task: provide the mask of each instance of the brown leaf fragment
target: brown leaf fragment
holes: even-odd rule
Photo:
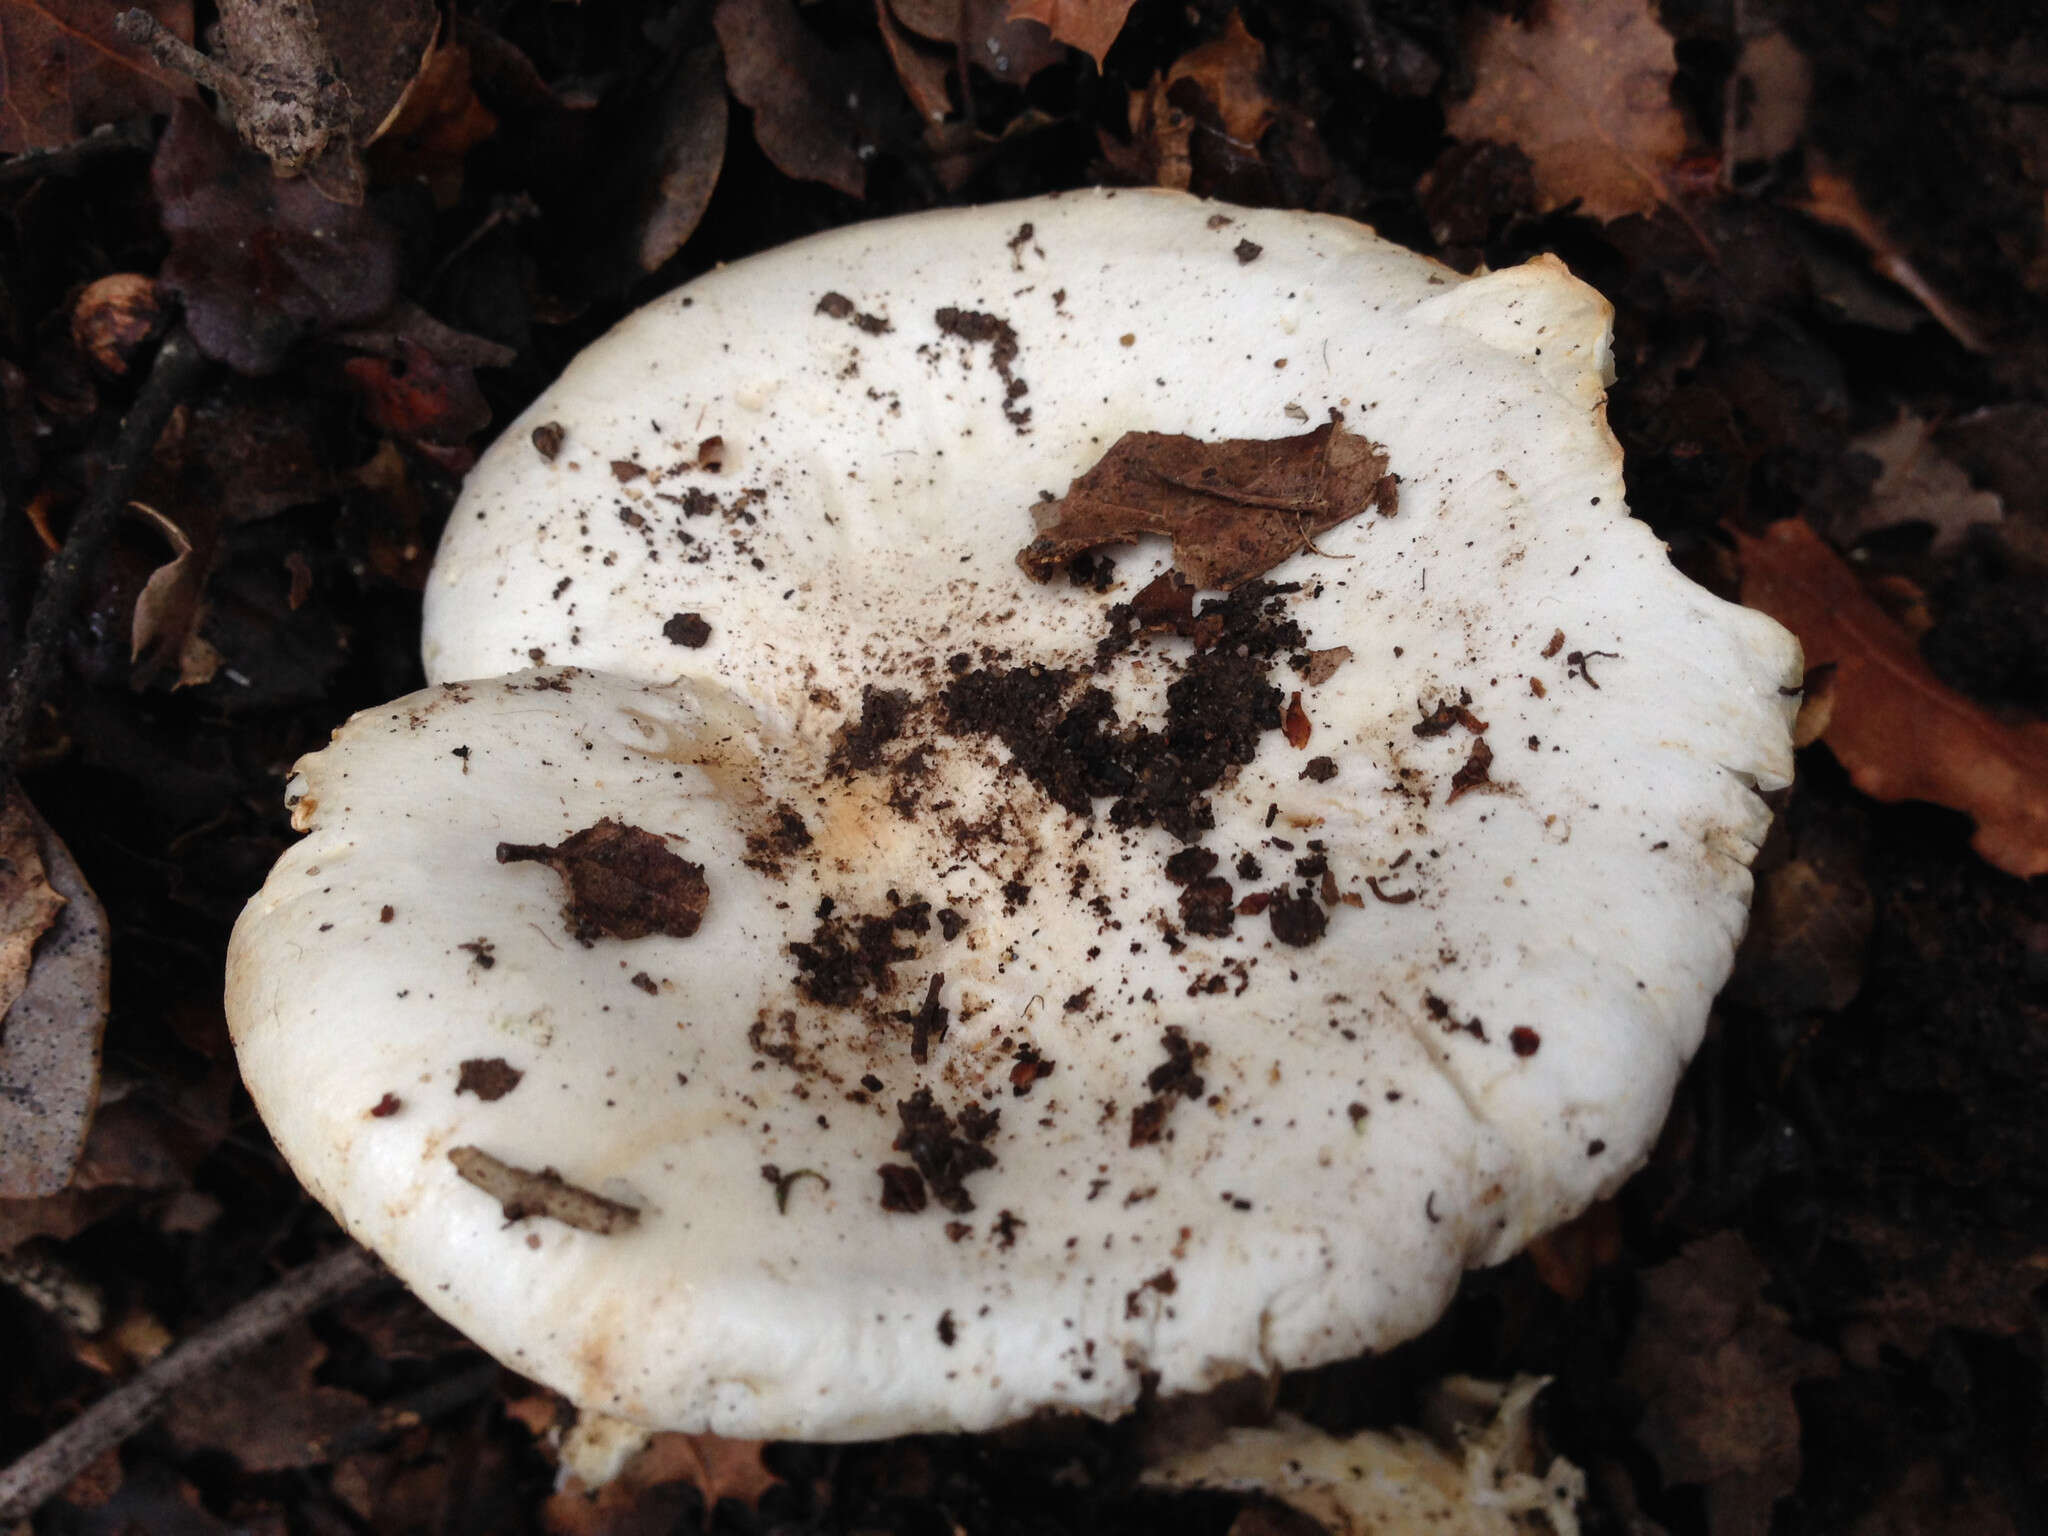
[[[790,0],[719,0],[712,19],[724,52],[725,77],[733,95],[752,111],[754,136],[767,158],[792,179],[816,181],[857,199],[865,194],[865,167],[857,151],[855,123],[846,104],[847,86],[840,61],[802,20]]]
[[[460,41],[446,36],[417,62],[417,67],[388,113],[364,140],[374,136],[367,160],[377,182],[390,184],[416,182],[426,185],[437,207],[445,210],[456,205],[462,194],[464,164],[468,151],[496,134],[497,117],[482,104],[473,85],[470,52]],[[404,41],[395,39],[394,56],[387,56],[392,67],[407,61]],[[354,76],[349,76],[361,124],[364,101]],[[382,19],[380,7],[350,6],[351,11]],[[429,38],[438,19],[431,5],[425,7]]]
[[[632,1228],[641,1216],[637,1209],[570,1184],[551,1166],[537,1172],[511,1165],[472,1145],[453,1148],[448,1155],[459,1176],[501,1203],[505,1220],[510,1223],[538,1216],[602,1236]]]
[[[1891,425],[1854,439],[1849,447],[1876,460],[1883,467],[1866,503],[1846,527],[1833,527],[1836,538],[1846,546],[1875,531],[1907,523],[1925,524],[1933,530],[1932,552],[1945,553],[1954,550],[1972,525],[2001,522],[2005,511],[1998,495],[1972,488],[1968,475],[1933,443],[1936,424],[1904,410]]]
[[[37,0],[33,3],[0,3],[0,154],[61,148],[104,124],[139,116],[169,112],[179,98],[191,94],[191,82],[118,39],[115,20],[125,7],[96,0]],[[143,5],[159,24],[187,42],[193,37],[193,7],[189,0],[132,0]]]
[[[168,665],[175,664],[177,678],[174,687],[199,686],[211,680],[220,664],[219,652],[199,633],[205,614],[203,595],[209,561],[200,556],[184,530],[156,510],[137,501],[130,509],[156,526],[171,549],[172,558],[152,572],[137,597],[130,621],[130,657],[134,682],[144,685]]]
[[[370,1411],[369,1403],[354,1393],[318,1382],[316,1374],[330,1352],[305,1323],[299,1323],[261,1348],[248,1351],[222,1370],[204,1375],[172,1395],[163,1425],[178,1448],[187,1454],[228,1450],[246,1473],[273,1473],[315,1465],[327,1458],[321,1443],[360,1424]]]
[[[1738,1233],[1725,1232],[1687,1247],[1677,1258],[1644,1273],[1642,1309],[1621,1368],[1621,1379],[1644,1400],[1644,1417],[1637,1438],[1654,1454],[1668,1484],[1704,1484],[1711,1529],[1719,1536],[1765,1536],[1775,1501],[1796,1486],[1800,1465],[1800,1423],[1792,1388],[1802,1380],[1834,1374],[1839,1365],[1832,1352],[1795,1337],[1784,1313],[1761,1296],[1768,1273]]]
[[[1548,0],[1535,8],[1527,25],[1487,12],[1468,48],[1469,67],[1477,84],[1471,96],[1447,109],[1447,131],[1460,140],[1487,140],[1517,146],[1531,161],[1541,212],[1576,201],[1589,216],[1604,220],[1651,211],[1664,199],[1664,176],[1685,149],[1685,123],[1669,97],[1676,70],[1673,39],[1658,23],[1648,0]]]
[[[1282,728],[1288,744],[1298,750],[1305,749],[1312,735],[1312,724],[1302,704],[1299,690],[1292,693],[1282,717]]]
[[[945,52],[923,45],[900,23],[888,0],[874,0],[877,22],[886,51],[899,81],[919,117],[927,123],[942,123],[954,108],[947,82],[951,61]]]
[[[1832,709],[1822,738],[1862,792],[1880,801],[1928,800],[1966,813],[1978,823],[1972,846],[1987,862],[2022,878],[2048,873],[2048,723],[2004,724],[1939,681],[1904,632],[1867,595],[1848,566],[1801,519],[1773,523],[1761,538],[1735,533],[1742,574],[1742,601],[1780,620],[1800,639],[1809,668],[1833,663]]]
[[[1468,697],[1454,701],[1447,698],[1439,701],[1433,710],[1424,712],[1423,717],[1411,730],[1417,738],[1429,738],[1445,735],[1458,725],[1476,735],[1488,731],[1487,723],[1477,718],[1470,708]]]
[[[67,902],[50,884],[38,840],[39,820],[18,788],[10,788],[0,809],[0,1018],[4,1016],[27,986],[36,945],[57,920]]]
[[[72,341],[98,368],[116,377],[125,374],[134,355],[158,334],[171,315],[151,277],[135,273],[114,273],[91,282],[79,295],[71,311]]]
[[[545,1501],[541,1521],[551,1536],[626,1536],[632,1533],[682,1529],[684,1489],[694,1489],[702,1503],[704,1527],[710,1528],[719,1501],[732,1499],[752,1510],[766,1492],[782,1481],[762,1461],[767,1442],[668,1432],[656,1433],[609,1483],[587,1490],[576,1479]]]
[[[1868,249],[1873,267],[1883,276],[1907,291],[1964,349],[1981,354],[1989,350],[1974,321],[1935,290],[1906,255],[1902,247],[1867,208],[1850,179],[1832,168],[1809,146],[1806,158],[1809,197],[1792,205],[1809,216],[1851,234]]]
[[[1301,673],[1304,683],[1311,687],[1318,686],[1329,680],[1344,663],[1351,659],[1353,652],[1347,647],[1339,646],[1306,652],[1306,664]]]
[[[636,940],[656,933],[685,939],[697,931],[710,898],[703,867],[671,853],[662,837],[606,817],[554,846],[499,843],[496,853],[498,863],[541,862],[553,869],[569,886],[569,898],[562,911],[571,932],[586,945],[601,937]]]
[[[686,244],[699,224],[720,176],[725,156],[728,127],[727,97],[722,86],[724,66],[718,46],[708,43],[685,56],[662,91],[658,109],[658,139],[653,150],[653,173],[638,224],[635,255],[640,271],[652,273]]]
[[[24,889],[16,817],[25,812],[33,830],[40,882],[62,906],[41,932],[23,983],[15,988],[0,1021],[0,1200],[49,1196],[66,1187],[81,1159],[99,1098],[101,1048],[110,1000],[110,932],[107,916],[67,847],[28,805],[18,789],[11,792],[0,820],[0,852],[10,848],[0,882],[15,893],[5,902],[13,921],[35,926],[49,899]],[[8,1246],[0,1232],[0,1252]]]
[[[1129,542],[1143,532],[1171,537],[1176,565],[1198,588],[1227,589],[1260,575],[1292,556],[1312,548],[1314,537],[1366,509],[1388,465],[1384,449],[1332,422],[1298,437],[1206,443],[1179,434],[1125,433],[1095,466],[1073,481],[1065,497],[1033,508],[1038,534],[1018,555],[1019,565],[1035,580],[1045,582],[1077,555],[1105,544]]]
[[[1484,739],[1473,741],[1467,760],[1452,776],[1452,787],[1445,801],[1448,806],[1469,791],[1491,783],[1489,773],[1494,754]]]
[[[460,1062],[456,1094],[472,1093],[485,1102],[495,1102],[516,1089],[523,1078],[525,1072],[512,1066],[502,1058],[471,1058]]]
[[[1120,33],[1135,0],[1009,0],[1008,21],[1034,21],[1044,26],[1057,41],[1085,52],[1101,67],[1112,44]]]
[[[1549,1290],[1568,1301],[1578,1301],[1585,1293],[1595,1273],[1621,1257],[1622,1235],[1619,1206],[1614,1200],[1602,1200],[1573,1220],[1534,1240],[1525,1251],[1539,1279]]]

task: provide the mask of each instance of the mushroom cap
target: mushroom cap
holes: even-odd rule
[[[1620,452],[1604,422],[1609,308],[1552,259],[1468,280],[1341,220],[1122,191],[917,216],[838,231],[719,270],[644,309],[582,355],[480,462],[451,521],[430,590],[425,646],[432,689],[356,717],[293,778],[297,843],[242,918],[230,952],[228,1015],[257,1106],[307,1186],[442,1314],[508,1363],[590,1407],[652,1426],[816,1440],[991,1426],[1049,1406],[1115,1414],[1154,1376],[1165,1392],[1389,1346],[1430,1324],[1466,1267],[1497,1262],[1618,1185],[1648,1151],[1742,932],[1767,788],[1787,782],[1797,647],[1778,626],[1689,584],[1623,504]],[[1272,570],[1252,605],[1303,633],[1269,668],[1311,734],[1264,729],[1205,795],[1226,896],[1312,901],[1328,929],[1299,946],[1256,910],[1195,933],[1165,870],[1181,839],[1057,802],[1015,760],[1034,730],[962,729],[958,678],[1034,665],[1158,728],[1190,671],[1188,639],[1152,636],[1097,663],[1108,611],[1172,564],[1163,538],[1117,548],[1113,591],[1030,582],[1016,566],[1040,491],[1056,494],[1130,430],[1216,440],[1289,438],[1333,411],[1388,454],[1399,510],[1354,516]],[[664,894],[629,924],[593,920],[573,878],[627,835]],[[1285,658],[1341,647],[1350,659],[1297,673]]]

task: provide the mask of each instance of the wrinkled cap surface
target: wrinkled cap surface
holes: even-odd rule
[[[1797,648],[1777,626],[1688,584],[1623,505],[1620,453],[1603,420],[1608,307],[1552,260],[1468,280],[1345,222],[1126,191],[942,213],[846,229],[719,270],[634,316],[584,354],[483,459],[454,514],[429,593],[426,692],[356,717],[292,781],[299,842],[243,917],[230,956],[229,1015],[256,1102],[306,1184],[440,1312],[510,1364],[588,1406],[655,1426],[816,1439],[989,1426],[1047,1407],[1117,1413],[1153,1374],[1164,1392],[1385,1347],[1428,1326],[1467,1266],[1497,1262],[1618,1184],[1647,1152],[1742,931],[1767,787],[1786,782]],[[1018,568],[1035,516],[1129,431],[1223,441],[1300,438],[1333,416],[1384,453],[1399,496],[1326,529],[1234,596],[1163,593],[1170,546],[1150,534],[1039,584]]]

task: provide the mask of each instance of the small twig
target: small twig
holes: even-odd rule
[[[352,1245],[294,1271],[172,1349],[0,1473],[0,1520],[25,1519],[101,1455],[149,1423],[176,1392],[220,1365],[256,1347],[306,1315],[377,1278],[382,1272],[370,1252]]]
[[[58,554],[46,568],[9,681],[9,696],[0,720],[0,786],[14,775],[34,717],[50,685],[60,650],[63,630],[72,618],[87,579],[111,539],[125,505],[175,407],[193,390],[208,364],[188,331],[181,324],[162,344],[146,382],[117,429],[103,469]]]

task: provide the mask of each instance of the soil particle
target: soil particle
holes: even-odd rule
[[[523,1071],[512,1067],[503,1058],[472,1058],[460,1062],[456,1094],[472,1093],[485,1102],[493,1102],[502,1098],[517,1088],[524,1075]]]
[[[565,431],[560,423],[551,421],[537,426],[531,432],[531,443],[543,459],[552,462],[556,459],[565,439]]]
[[[997,1158],[985,1144],[997,1129],[1001,1112],[970,1103],[960,1110],[957,1118],[938,1106],[929,1088],[920,1088],[907,1100],[899,1101],[897,1108],[901,1127],[892,1149],[908,1154],[932,1197],[955,1215],[968,1213],[976,1207],[963,1182],[972,1174],[996,1166]],[[885,1170],[885,1206],[888,1178]]]
[[[894,965],[916,958],[918,951],[899,942],[897,914],[848,916],[826,915],[817,925],[809,942],[792,942],[788,948],[797,961],[796,985],[805,998],[827,1007],[852,1007],[866,990],[887,996],[895,991]]]
[[[1027,431],[1032,412],[1030,407],[1021,407],[1016,403],[1029,392],[1028,383],[1013,370],[1021,348],[1015,331],[1007,321],[995,315],[948,306],[938,310],[933,317],[940,333],[957,337],[971,345],[986,343],[991,345],[991,365],[1005,384],[1006,392],[1001,407],[1004,415],[1022,436]]]
[[[1233,930],[1235,916],[1233,888],[1224,878],[1211,876],[1191,882],[1181,893],[1179,907],[1182,925],[1187,932],[1207,937],[1227,937]]]
[[[686,938],[696,933],[710,899],[704,868],[671,852],[662,837],[606,817],[554,846],[499,843],[495,852],[498,863],[544,862],[564,880],[569,894],[562,911],[570,932],[587,947],[599,938],[636,939],[655,934]]]
[[[1327,927],[1328,916],[1305,884],[1297,893],[1290,893],[1285,887],[1274,890],[1267,912],[1274,937],[1284,944],[1295,947],[1306,947],[1321,938]]]
[[[843,725],[837,735],[828,764],[828,773],[849,778],[853,773],[871,771],[880,764],[884,747],[901,737],[905,722],[914,707],[911,695],[905,690],[880,688],[871,684],[863,688],[861,713],[858,719]]]
[[[674,614],[663,626],[663,634],[672,643],[681,647],[694,649],[703,647],[708,641],[712,632],[709,623],[697,612]]]

